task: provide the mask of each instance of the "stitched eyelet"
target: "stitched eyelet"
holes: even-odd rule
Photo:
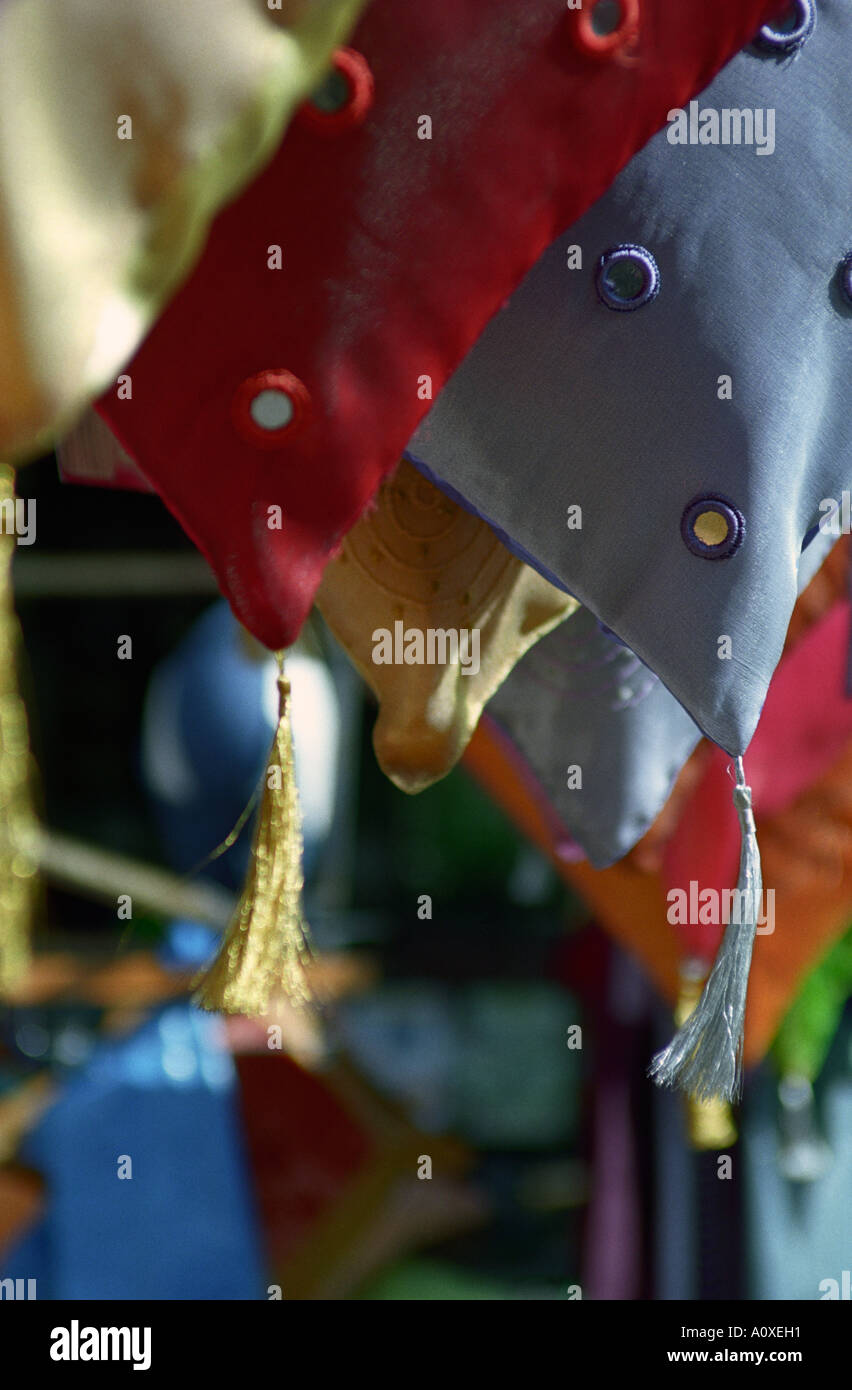
[[[837,271],[839,288],[842,295],[847,304],[852,305],[852,252],[848,252],[840,263]]]
[[[789,9],[790,22],[788,27],[781,27],[781,20],[765,24],[759,32],[755,41],[756,45],[765,51],[780,55],[788,55],[798,50],[812,34],[816,23],[816,8],[814,0],[792,0]]]
[[[595,276],[595,285],[598,296],[603,304],[610,309],[627,312],[641,308],[656,298],[660,288],[660,276],[657,264],[653,256],[646,248],[632,244],[622,244],[606,251],[600,257]]]
[[[336,134],[361,124],[365,119],[374,100],[374,79],[366,59],[354,49],[342,48],[335,51],[329,71],[307,101],[298,110],[299,123],[321,133]]]
[[[690,551],[701,558],[712,560],[728,559],[738,550],[745,536],[745,519],[742,513],[727,499],[718,495],[702,495],[692,500],[685,509],[681,521],[682,538]]]
[[[578,10],[570,12],[574,42],[584,56],[595,58],[608,58],[625,48],[635,39],[639,26],[640,13],[639,0],[594,0]]]
[[[246,379],[235,392],[232,404],[232,419],[239,432],[251,443],[262,448],[274,449],[290,439],[303,427],[310,415],[310,395],[303,383],[291,373],[283,369],[273,369],[260,372]]]

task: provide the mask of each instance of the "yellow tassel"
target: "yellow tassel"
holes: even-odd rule
[[[15,549],[15,529],[11,522],[15,506],[15,474],[12,466],[0,464],[0,516],[3,520],[0,535],[0,994],[12,990],[28,967],[30,959],[30,941],[37,877],[33,835],[35,824],[30,785],[30,756],[26,710],[18,689],[17,658],[20,633],[12,598],[11,565]]]
[[[279,720],[269,760],[253,844],[249,871],[240,901],[213,964],[199,982],[195,1002],[205,1009],[258,1017],[268,1013],[275,1003],[283,1000],[300,1005],[312,999],[307,977],[311,955],[301,898],[303,882],[301,821],[294,770],[289,705],[290,687],[284,673],[283,653],[278,653]]]
[[[719,1098],[703,1102],[691,1096],[685,1095],[687,1133],[691,1147],[701,1151],[726,1149],[737,1141],[738,1136],[730,1105],[726,1100]],[[704,980],[704,970],[687,962],[681,973],[680,993],[675,1009],[675,1022],[678,1028],[683,1025],[696,1007],[701,996]]]

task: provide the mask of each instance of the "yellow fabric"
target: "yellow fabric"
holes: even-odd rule
[[[388,777],[405,792],[416,793],[447,774],[466,749],[484,706],[526,650],[574,611],[578,604],[510,554],[487,525],[446,497],[405,460],[378,493],[376,505],[348,534],[338,557],[327,567],[317,600],[321,614],[379,700],[380,710],[373,737],[377,759]],[[375,632],[392,629],[400,621],[405,630],[479,630],[479,671],[464,675],[462,664],[377,664],[374,658]]]
[[[36,885],[36,866],[31,842],[35,823],[30,784],[30,754],[26,710],[17,685],[17,655],[20,633],[12,602],[10,570],[15,547],[15,533],[7,514],[0,524],[0,995],[15,987],[29,963],[30,935]],[[0,500],[6,513],[14,507],[15,491],[14,471],[7,465],[0,465]]]
[[[273,154],[289,116],[324,74],[332,50],[345,40],[365,0],[283,0],[280,10],[257,0],[9,0],[0,7],[0,450],[8,457],[35,452],[70,424],[81,407],[114,379],[199,254],[211,218]],[[132,139],[118,139],[119,119],[130,116]]]
[[[708,1101],[701,1101],[691,1096],[684,1096],[688,1137],[691,1145],[694,1149],[716,1151],[725,1149],[736,1143],[738,1135],[731,1108],[727,1101],[718,1097]],[[682,969],[680,983],[680,994],[674,1010],[675,1022],[678,1028],[687,1020],[697,1006],[704,984],[704,976]]]

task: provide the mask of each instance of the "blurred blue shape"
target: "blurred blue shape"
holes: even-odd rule
[[[167,856],[177,872],[187,872],[201,863],[225,840],[259,788],[278,716],[277,668],[273,657],[253,656],[227,603],[220,601],[207,610],[152,676],[144,710],[141,753],[142,769]],[[294,648],[287,656],[296,775],[302,807],[306,878],[310,875],[332,822],[340,731],[339,707],[333,679],[322,661]],[[204,866],[204,873],[235,889],[242,885],[252,837],[247,827],[233,846]]]
[[[216,929],[192,920],[181,919],[172,923],[165,939],[159,948],[157,954],[164,967],[177,970],[200,969],[210,961],[217,951],[221,935]]]
[[[223,1044],[222,1021],[180,1002],[160,1010],[131,1037],[103,1040],[83,1070],[71,1075],[59,1098],[27,1138],[23,1158],[45,1176],[49,1192],[47,1216],[4,1260],[3,1276],[37,1278],[39,1298],[96,1299],[242,1300],[265,1297],[265,1278],[238,1111],[233,1063]]]
[[[814,1086],[818,1099],[820,1127],[835,1158],[813,1182],[791,1182],[783,1171],[776,1079],[765,1065],[752,1080],[740,1142],[745,1163],[749,1257],[749,1297],[758,1300],[823,1301],[834,1283],[842,1292],[844,1271],[852,1271],[852,1016],[848,1012],[835,1038],[829,1060]]]

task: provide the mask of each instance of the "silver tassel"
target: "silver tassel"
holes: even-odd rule
[[[742,1087],[742,1059],[747,985],[762,896],[761,867],[753,814],[751,789],[746,784],[742,758],[736,758],[736,784],[733,795],[741,830],[741,851],[736,908],[726,926],[723,940],[699,1003],[667,1048],[655,1056],[648,1071],[660,1086],[676,1086],[698,1101],[739,1100]]]

